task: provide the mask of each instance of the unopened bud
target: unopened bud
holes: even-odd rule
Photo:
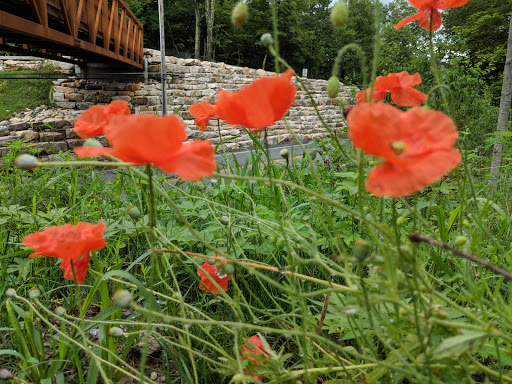
[[[228,224],[229,226],[230,221],[228,216],[224,215],[219,218],[220,223],[227,226]]]
[[[100,148],[104,146],[99,142],[99,141],[95,139],[89,138],[90,139],[86,139],[83,144],[84,147],[95,147]]]
[[[158,376],[157,372],[153,371],[150,376],[150,379],[154,381],[158,379]]]
[[[28,295],[29,299],[33,300],[37,299],[41,295],[41,291],[36,287],[32,287],[34,288],[30,289]]]
[[[287,149],[285,148],[280,151],[280,156],[284,159],[288,159],[289,155],[289,153]]]
[[[353,252],[353,256],[360,262],[364,261],[369,254],[370,250],[370,244],[368,241],[364,240],[356,240],[354,241]]]
[[[396,220],[396,225],[398,226],[402,226],[405,222],[406,218],[405,220],[405,217],[401,216]]]
[[[12,372],[6,369],[2,368],[1,370],[0,368],[0,380],[9,380],[13,378],[13,376]]]
[[[248,17],[248,7],[244,2],[240,1],[235,6],[232,11],[232,16],[231,18],[234,25],[239,27],[243,26],[246,22]]]
[[[348,115],[354,107],[354,106],[347,105],[343,107],[343,114],[345,118],[346,119]]]
[[[6,290],[5,293],[7,297],[15,297],[16,295],[16,291],[12,288],[10,288]]]
[[[130,217],[134,220],[139,220],[141,216],[141,213],[137,206],[131,205],[127,208],[127,212]]]
[[[199,181],[194,183],[194,187],[199,191],[203,191],[206,187],[204,183],[201,181]]]
[[[470,224],[468,220],[466,219],[465,218],[462,222],[463,225],[467,228],[471,227],[470,226]]]
[[[467,238],[464,236],[457,236],[455,240],[455,244],[458,246],[462,246],[463,245],[467,242]]]
[[[15,166],[20,169],[25,170],[30,170],[34,169],[37,165],[38,162],[36,157],[32,155],[27,154],[23,154],[19,156],[18,156],[15,161]]]
[[[312,149],[309,151],[309,155],[312,161],[314,161],[317,155],[317,151],[314,149]]]
[[[113,299],[114,303],[122,308],[129,308],[134,303],[134,299],[130,292],[126,290],[118,290],[114,295]]]
[[[230,384],[240,384],[246,382],[246,381],[243,374],[238,373],[233,376],[230,382]]]
[[[330,14],[330,18],[333,25],[336,28],[344,27],[346,25],[348,18],[348,9],[346,3],[342,0],[338,0],[331,10]]]
[[[61,306],[57,306],[54,311],[57,316],[62,317],[66,315],[67,314],[67,310],[63,307]]]
[[[327,92],[329,97],[332,98],[336,98],[339,91],[339,79],[334,75],[329,78],[327,85]]]
[[[226,265],[224,267],[224,273],[225,273],[229,275],[233,275],[235,270],[235,268],[234,264],[230,263],[226,263]]]
[[[108,334],[113,337],[118,338],[122,337],[124,332],[121,328],[117,327],[112,327],[108,329]]]
[[[270,33],[264,33],[261,37],[260,39],[263,45],[266,47],[272,46],[274,43],[272,36]]]

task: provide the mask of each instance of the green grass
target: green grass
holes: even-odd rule
[[[53,79],[35,78],[23,78],[24,74],[32,76],[36,74],[43,76],[49,72],[45,69],[40,71],[23,71],[3,72],[2,76],[8,75],[11,76],[18,76],[21,78],[0,79],[0,120],[7,119],[17,112],[25,110],[27,108],[34,108],[41,105],[52,105],[49,97]]]

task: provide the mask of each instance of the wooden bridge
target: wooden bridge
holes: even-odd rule
[[[41,57],[84,65],[89,62],[107,62],[139,69],[143,67],[143,26],[123,0],[0,0],[0,50]]]

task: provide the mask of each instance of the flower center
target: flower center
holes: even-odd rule
[[[401,141],[394,141],[396,142],[392,142],[390,145],[394,153],[398,156],[399,156],[407,149],[407,145],[405,142]]]

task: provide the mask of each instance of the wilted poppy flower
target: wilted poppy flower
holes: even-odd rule
[[[411,87],[422,82],[420,74],[418,72],[411,76],[406,70],[399,73],[391,73],[385,76],[378,76],[374,84],[373,96],[370,99],[371,88],[361,91],[356,94],[357,99],[356,104],[360,104],[371,99],[372,101],[383,100],[387,93],[390,92],[392,101],[399,106],[412,106],[424,103],[429,96]]]
[[[394,28],[398,30],[407,24],[418,19],[420,26],[429,31],[436,31],[441,27],[442,21],[442,16],[438,9],[454,8],[462,6],[469,2],[469,0],[408,0],[419,12],[400,21]]]
[[[454,148],[458,135],[456,128],[452,120],[441,112],[414,107],[405,112],[381,102],[371,104],[365,103],[353,109],[347,117],[349,129],[348,134],[355,147],[371,155],[378,156],[386,160],[370,171],[366,185],[368,191],[378,196],[385,196],[400,197],[409,195],[438,180],[447,172],[456,167],[461,161],[460,152]]]
[[[124,161],[136,164],[153,164],[165,172],[174,173],[186,180],[196,181],[205,176],[211,175],[216,168],[214,157],[214,149],[209,141],[196,140],[189,143],[185,143],[187,136],[184,123],[175,115],[161,116],[141,114],[140,115],[118,116],[113,116],[104,130],[104,134],[111,144],[113,148],[95,147],[75,147],[74,151],[80,158],[104,155],[112,155]]]
[[[121,100],[111,101],[110,105],[99,105],[93,106],[83,112],[75,123],[74,128],[75,131],[78,136],[85,139],[101,135],[110,118],[115,115],[129,115],[131,112],[127,102]]]
[[[83,283],[87,272],[90,255],[89,251],[102,249],[106,244],[103,236],[103,232],[106,228],[104,223],[92,224],[85,222],[79,222],[77,225],[67,224],[59,226],[47,227],[43,231],[30,234],[22,239],[22,243],[27,246],[31,247],[34,251],[28,258],[32,258],[42,255],[49,257],[62,258],[60,268],[64,270],[64,277],[69,280],[75,280],[74,275],[77,283]]]
[[[258,336],[251,336],[244,344],[241,350],[241,360],[247,359],[254,364],[261,364],[265,365],[265,362],[260,361],[257,356],[260,355],[265,355],[269,356],[270,354],[266,351],[264,346],[261,340]],[[244,373],[251,375],[254,380],[260,381],[264,378],[261,376],[254,375],[254,372],[249,372],[245,370]]]
[[[197,272],[198,276],[201,278],[201,282],[199,286],[200,289],[206,292],[210,292],[214,294],[218,294],[220,293],[219,289],[215,286],[207,276],[208,274],[218,284],[223,291],[226,291],[228,287],[228,283],[231,278],[231,276],[227,274],[222,277],[219,276],[219,272],[216,266],[208,263],[207,261],[202,264],[202,269],[198,267]]]
[[[269,126],[282,118],[287,111],[293,104],[297,90],[291,83],[291,79],[293,75],[293,70],[288,70],[281,75],[269,77],[264,77],[256,80],[251,84],[244,87],[239,92],[233,92],[220,90],[217,95],[217,103],[213,105],[205,101],[191,106],[189,111],[195,119],[195,123],[201,130],[205,130],[208,124],[209,119],[215,116],[222,120],[234,125],[241,125],[250,129],[260,130]]]

